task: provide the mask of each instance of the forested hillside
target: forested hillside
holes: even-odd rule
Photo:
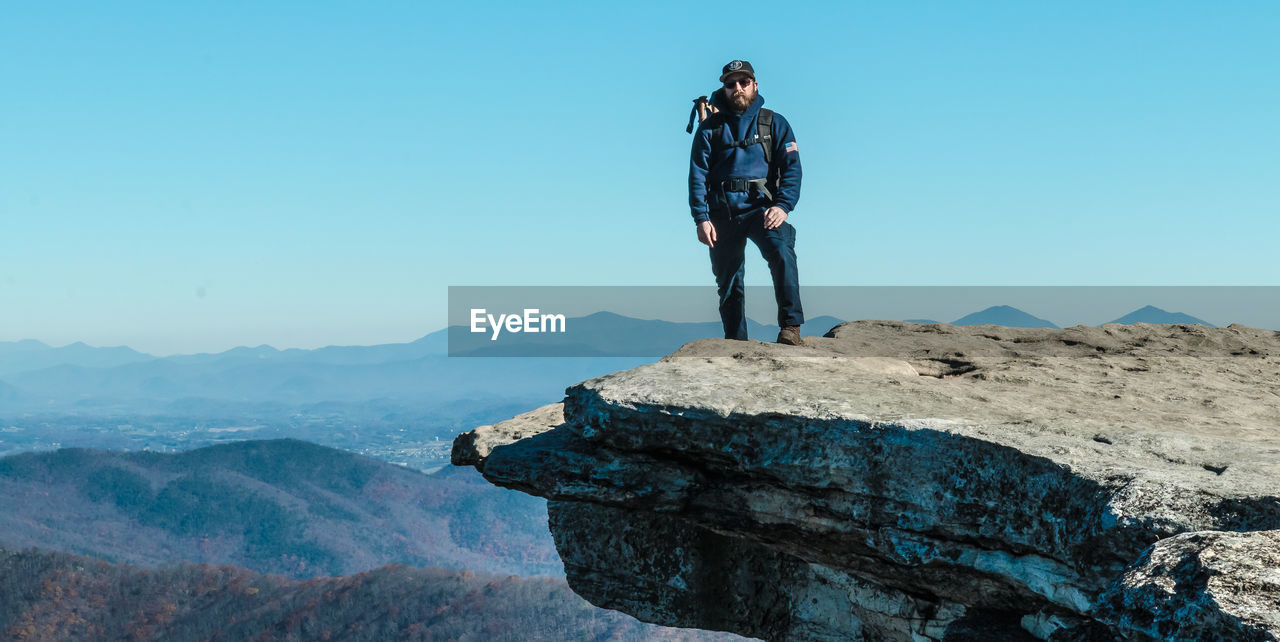
[[[737,636],[651,626],[622,614],[593,607],[573,593],[561,579],[516,577],[394,565],[348,577],[293,580],[228,566],[184,565],[158,570],[147,570],[69,554],[34,550],[0,550],[0,639],[35,641],[92,640],[462,640],[509,641],[540,640],[730,640]]]
[[[547,529],[544,501],[488,485],[473,470],[448,468],[431,475],[346,452],[296,440],[240,441],[173,454],[72,449],[14,455],[0,459],[0,543],[13,547],[37,546],[148,566],[184,561],[235,565],[297,578],[352,574],[392,563],[559,577],[563,571]]]

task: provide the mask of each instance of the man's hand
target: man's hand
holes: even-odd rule
[[[773,206],[765,210],[763,224],[766,230],[778,228],[787,218],[789,214],[782,208],[778,206]]]
[[[698,240],[709,247],[713,248],[714,244],[717,239],[716,231],[713,225],[710,221],[703,221],[698,223],[697,230]]]

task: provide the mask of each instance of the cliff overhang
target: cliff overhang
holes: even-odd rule
[[[475,466],[493,483],[548,498],[551,528],[573,589],[594,603],[661,624],[731,631],[765,639],[959,640],[1015,636],[1044,639],[1193,639],[1202,634],[1260,640],[1280,637],[1280,488],[1280,333],[1243,327],[1114,325],[1056,330],[865,321],[843,324],[805,348],[715,340],[693,342],[660,362],[586,381],[567,390],[564,401],[460,436],[454,443],[454,464]]]

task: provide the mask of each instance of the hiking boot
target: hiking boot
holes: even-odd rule
[[[780,344],[796,346],[804,346],[805,344],[800,335],[800,326],[784,326],[781,330],[777,338],[776,342]]]

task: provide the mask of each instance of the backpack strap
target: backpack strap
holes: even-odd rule
[[[711,150],[713,155],[719,152],[725,123],[723,115],[719,112],[715,112],[708,116],[705,122],[708,126],[712,127],[710,142],[711,142]]]
[[[774,113],[770,109],[760,108],[758,118],[757,139],[763,147],[765,160],[768,165],[772,167],[773,142],[771,132]]]
[[[772,166],[773,149],[772,128],[774,111],[761,108],[758,115],[757,124],[757,132],[755,137],[740,141],[734,140],[729,145],[735,147],[746,148],[759,143],[763,148],[764,156],[767,165]],[[713,127],[711,135],[712,152],[717,153],[721,145],[725,125],[723,116],[718,112],[709,116],[707,120]]]

